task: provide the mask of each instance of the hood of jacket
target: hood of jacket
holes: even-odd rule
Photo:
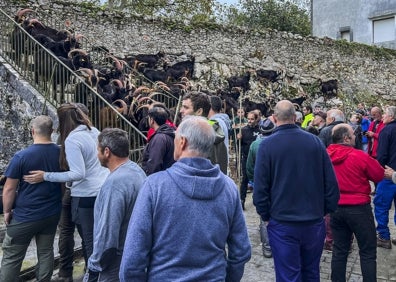
[[[210,119],[215,119],[217,118],[223,120],[229,130],[231,129],[231,123],[232,123],[228,115],[224,113],[217,113],[213,115]]]
[[[327,151],[329,155],[331,160],[334,165],[339,164],[344,162],[348,156],[353,150],[354,149],[352,146],[343,144],[330,144],[327,149]]]
[[[160,133],[168,135],[172,137],[173,139],[175,136],[175,128],[167,124],[164,124],[162,125],[157,129],[155,133]]]
[[[208,159],[195,157],[196,158],[183,158],[179,160],[170,168],[167,171],[177,187],[187,196],[193,199],[208,200],[216,198],[224,188],[226,185],[226,178],[220,170],[218,165],[213,165]]]

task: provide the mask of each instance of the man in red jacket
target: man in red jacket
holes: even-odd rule
[[[371,205],[371,199],[370,197],[371,189],[369,181],[378,182],[384,178],[384,170],[380,163],[361,150],[355,149],[355,137],[354,132],[351,126],[347,124],[339,124],[334,127],[332,131],[332,139],[333,143],[327,149],[334,167],[340,191],[340,197],[337,210],[331,214],[330,224],[333,236],[333,249],[331,265],[331,281],[345,281],[348,252],[350,250],[352,234],[354,234],[358,242],[362,274],[364,281],[376,281],[376,250],[377,246],[376,235],[376,230]]]
[[[371,110],[371,115],[373,118],[373,120],[370,124],[368,131],[366,132],[366,136],[369,137],[368,140],[368,154],[374,158],[376,158],[377,154],[378,140],[380,132],[383,128],[385,125],[382,120],[382,110],[378,107],[373,107]]]

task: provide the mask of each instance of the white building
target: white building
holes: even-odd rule
[[[388,48],[396,49],[396,0],[311,0],[312,22],[312,35],[319,37],[327,37],[335,39],[345,39],[349,41],[381,46]]]

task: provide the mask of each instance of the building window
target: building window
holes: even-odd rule
[[[353,40],[352,32],[350,27],[349,26],[347,27],[341,27],[339,30],[338,38],[341,39],[343,39],[349,42],[352,42]]]
[[[374,20],[373,21],[373,43],[377,43],[390,41],[394,41],[395,39],[395,16],[390,18]]]

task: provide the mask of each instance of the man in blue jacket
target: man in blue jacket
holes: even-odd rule
[[[323,217],[327,214],[336,210],[339,198],[339,192],[336,177],[329,157],[320,139],[316,136],[302,130],[294,124],[295,120],[295,108],[290,101],[284,100],[277,103],[273,116],[277,126],[271,135],[262,141],[258,150],[254,173],[254,184],[253,201],[256,209],[263,221],[267,223],[267,230],[274,260],[277,281],[320,281],[319,267],[325,236],[325,225]]]
[[[207,159],[215,139],[215,133],[211,125],[202,117],[191,116],[183,119],[176,132],[174,157],[177,162],[169,169],[148,176],[138,196],[129,225],[121,264],[120,275],[120,281],[240,281],[244,271],[244,265],[250,259],[251,253],[250,243],[236,185],[231,179],[220,171],[219,167],[214,165]]]
[[[389,219],[389,210],[391,209],[392,205],[396,198],[396,184],[390,179],[385,179],[378,183],[374,200],[374,211],[377,224],[377,231],[378,235],[377,242],[377,246],[388,249],[391,249],[391,237],[388,225]],[[377,150],[377,159],[382,166],[386,166],[396,170],[396,106],[390,106],[386,108],[382,120],[385,126],[379,133],[379,139]],[[392,241],[396,243],[396,240],[392,239]]]

